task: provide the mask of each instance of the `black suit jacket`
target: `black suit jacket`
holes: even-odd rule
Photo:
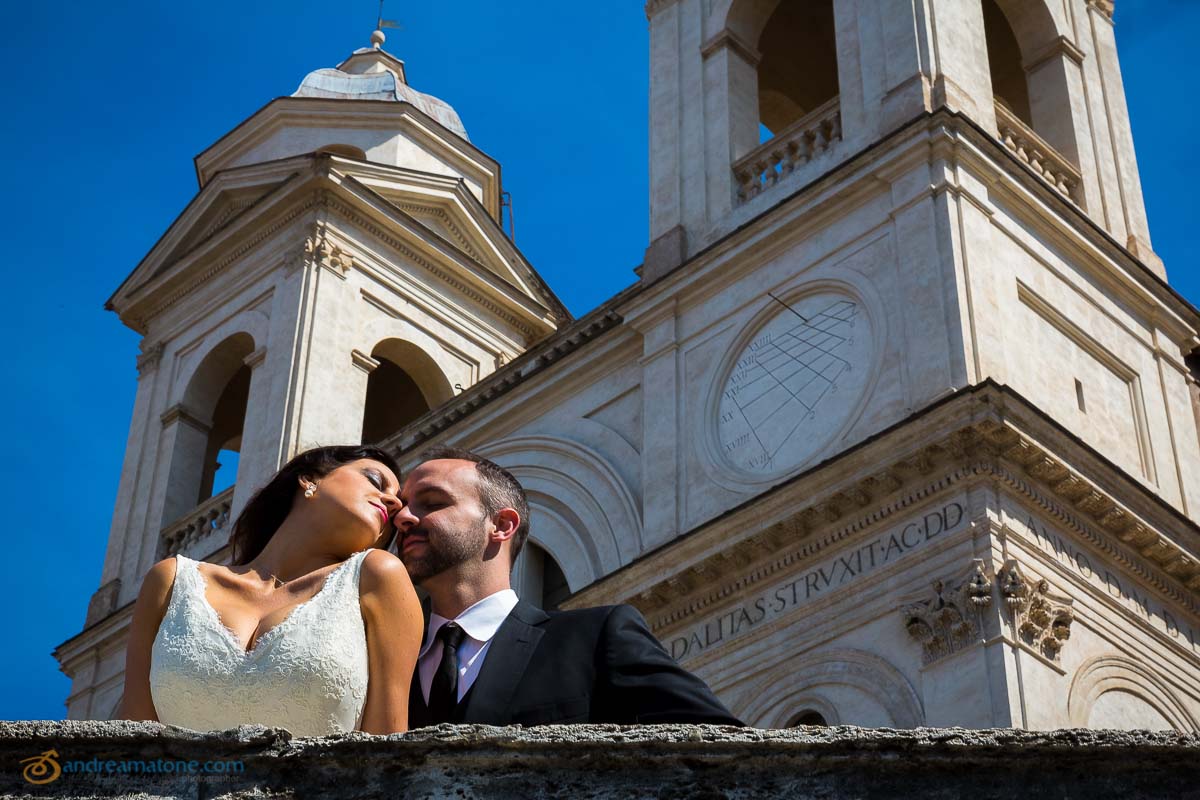
[[[456,710],[455,722],[500,725],[516,724],[603,723],[634,724],[678,722],[741,725],[701,680],[680,667],[655,638],[636,609],[623,605],[548,613],[519,601],[493,637],[478,677]],[[410,695],[410,729],[431,724],[416,673]]]

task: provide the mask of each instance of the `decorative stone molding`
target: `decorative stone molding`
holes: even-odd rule
[[[1079,65],[1083,63],[1086,56],[1071,40],[1064,36],[1057,36],[1023,63],[1023,67],[1028,74],[1046,61],[1059,56],[1064,56]]]
[[[187,282],[140,315],[133,318],[130,323],[138,330],[144,330],[148,321],[169,308],[215,277],[265,241],[311,210],[325,202],[321,193],[317,193],[305,202],[293,208],[286,214],[274,222],[256,230],[255,234],[239,246],[229,251],[222,257],[216,260],[193,279]],[[203,260],[209,256],[202,256],[197,258]],[[178,262],[174,262],[169,266],[173,268]],[[179,261],[187,260],[190,256],[186,256]]]
[[[1111,21],[1113,18],[1115,5],[1113,0],[1087,0],[1087,4],[1090,9],[1093,9]]]
[[[995,107],[999,136],[1004,146],[1016,156],[1018,160],[1028,167],[1063,197],[1077,204],[1077,191],[1082,182],[1080,172],[1071,161],[1056,150],[1014,114],[997,101]]]
[[[353,365],[369,375],[379,366],[381,362],[357,349],[351,351],[351,358]]]
[[[834,478],[832,463],[795,477],[754,501],[752,518],[737,508],[682,535],[673,546],[677,556],[663,556],[676,567],[669,577],[635,565],[580,590],[567,605],[575,607],[621,599],[637,606],[660,635],[684,620],[778,574],[796,570],[799,565],[912,507],[918,507],[956,487],[969,487],[981,481],[995,481],[1046,514],[1117,567],[1191,613],[1200,613],[1200,560],[1182,546],[1197,529],[1169,538],[1154,531],[1180,524],[1178,516],[1155,498],[1139,498],[1137,510],[1119,504],[1109,489],[1069,467],[1047,445],[1031,438],[1024,426],[1057,440],[1055,432],[1043,430],[1044,416],[1015,393],[989,381],[966,390],[903,424],[909,428],[918,422],[937,432],[927,444],[909,452],[888,444],[888,434],[881,434],[871,452],[839,456],[872,466],[871,470]],[[721,533],[722,546],[704,544],[712,532],[740,526],[752,531],[733,544]],[[802,501],[786,500],[788,485],[813,480],[818,490],[807,492]]]
[[[650,20],[661,11],[677,3],[679,0],[647,0],[644,9],[647,20]]]
[[[177,404],[165,410],[160,417],[161,422],[164,428],[178,422],[184,423],[204,433],[208,433],[211,429],[211,422],[203,419],[181,404]]]
[[[416,447],[548,367],[623,322],[623,318],[612,310],[610,302],[556,332],[533,348],[523,353],[452,399],[414,421],[383,442],[381,446],[393,452],[402,453]]]
[[[956,584],[935,580],[932,585],[934,594],[932,598],[902,607],[901,612],[907,632],[923,646],[923,663],[927,664],[963,649],[979,639],[981,632],[981,611],[992,604],[992,581],[988,578],[982,559],[974,559],[972,568],[966,579]]]
[[[231,487],[204,501],[186,515],[163,529],[160,534],[157,555],[158,559],[166,558],[180,553],[186,553],[194,546],[215,532],[224,530],[229,526],[234,487]]]
[[[252,352],[243,359],[243,363],[252,370],[256,369],[260,365],[264,362],[267,352],[265,345],[258,348]]]
[[[1027,580],[1016,561],[1009,559],[1002,567],[997,577],[1000,592],[1016,633],[1023,642],[1052,660],[1056,658],[1063,645],[1070,637],[1070,630],[1074,619],[1073,602],[1069,597],[1052,594],[1045,579]]]
[[[842,139],[840,108],[840,94],[797,120],[735,162],[732,167],[738,188],[737,197],[739,202],[746,202],[776,184],[796,170],[820,155]]]
[[[120,591],[121,583],[120,578],[115,578],[103,584],[94,594],[89,601],[85,622],[86,626],[105,618],[115,610]]]
[[[365,217],[349,205],[335,199],[329,202],[330,209],[342,215],[349,221],[398,252],[405,258],[427,270],[439,280],[454,288],[477,304],[495,314],[530,339],[534,338],[537,333],[532,326],[483,294],[448,273],[391,233]]]
[[[141,352],[137,358],[136,365],[139,377],[145,376],[155,371],[157,368],[165,351],[165,346],[162,342],[150,344],[144,339],[141,344]]]
[[[322,224],[317,226],[314,232],[305,238],[303,249],[304,255],[308,261],[316,266],[328,269],[336,275],[344,278],[349,271],[357,265],[354,257],[347,251],[330,241],[326,227]]]
[[[719,50],[727,48],[738,55],[751,66],[756,68],[761,61],[762,55],[757,49],[728,29],[724,29],[704,43],[701,47],[701,55],[706,60]]]

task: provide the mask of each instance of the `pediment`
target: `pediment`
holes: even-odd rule
[[[415,167],[426,169],[433,163],[444,165],[446,171],[472,183],[489,215],[498,220],[500,213],[500,172],[498,163],[481,150],[408,102],[285,97],[273,100],[194,158],[197,174],[202,187],[224,171],[267,160],[287,158],[319,150],[340,137],[349,137],[347,143],[369,149],[365,142],[401,141],[416,148],[424,165],[408,162],[412,155],[388,154],[390,146],[370,158],[371,162],[400,168]]]
[[[312,154],[274,163],[226,170],[205,186],[108,302],[133,329],[142,330],[150,317],[184,297],[286,225],[305,224],[304,217],[342,218],[356,232],[343,242],[349,250],[379,240],[429,268],[431,280],[446,279],[517,314],[518,327],[534,330],[569,320],[570,315],[461,180],[324,154]],[[353,236],[366,237],[356,244]]]
[[[567,319],[569,315],[551,290],[482,205],[458,182],[448,191],[430,191],[425,187],[405,184],[391,180],[383,181],[360,175],[359,179],[371,190],[502,280],[544,303]]]

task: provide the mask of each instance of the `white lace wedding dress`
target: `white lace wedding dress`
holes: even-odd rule
[[[205,581],[195,561],[178,555],[173,593],[153,644],[150,680],[153,702],[161,722],[200,731],[221,730],[247,723],[286,728],[296,736],[319,736],[355,730],[361,720],[368,684],[368,659],[365,629],[359,602],[359,579],[362,563],[369,550],[354,555],[331,572],[319,593],[295,608],[283,622],[262,634],[247,652],[205,597]]]

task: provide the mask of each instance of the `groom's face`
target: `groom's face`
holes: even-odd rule
[[[400,495],[404,507],[392,517],[398,531],[398,549],[400,557],[414,582],[419,584],[456,567],[482,560],[487,544],[487,518],[480,497],[477,472],[473,462],[454,459],[441,459],[424,462],[409,474]]]

